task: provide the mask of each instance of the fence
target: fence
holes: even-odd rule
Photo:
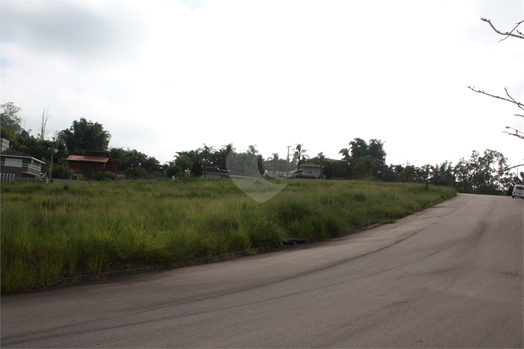
[[[15,180],[15,176],[14,174],[0,173],[0,182],[4,183],[5,182],[11,182]]]
[[[17,181],[17,182],[26,183],[32,183],[36,184],[47,183],[46,179],[36,178],[21,177],[17,177],[13,174],[4,173],[0,173],[0,182],[3,183],[7,183]]]

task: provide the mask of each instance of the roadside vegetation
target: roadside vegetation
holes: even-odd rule
[[[449,161],[438,164],[427,163],[421,166],[410,164],[386,164],[385,142],[379,139],[365,140],[357,137],[347,143],[341,140],[340,158],[327,158],[322,151],[315,155],[309,153],[304,144],[296,143],[283,158],[277,152],[266,158],[259,152],[256,145],[248,145],[247,149],[238,149],[231,143],[217,147],[204,144],[197,149],[174,152],[172,160],[161,164],[156,158],[134,149],[108,147],[112,135],[100,123],[82,118],[73,121],[71,126],[56,133],[52,141],[47,138],[46,124],[50,115],[48,110],[44,109],[41,117],[39,134],[35,137],[22,127],[24,123],[19,113],[22,109],[11,102],[0,104],[1,137],[9,141],[9,147],[27,154],[46,163],[41,168],[42,178],[57,179],[68,179],[75,178],[88,180],[109,181],[119,178],[135,179],[216,177],[209,172],[222,173],[227,169],[231,175],[237,175],[245,169],[250,168],[250,177],[258,171],[262,175],[268,174],[275,177],[317,177],[323,179],[375,180],[393,183],[428,183],[432,185],[453,187],[459,192],[480,194],[509,195],[515,184],[524,184],[524,173],[511,172],[519,166],[510,166],[509,161],[503,154],[495,150],[487,149],[483,152],[473,150],[469,157],[463,157],[455,164]],[[119,165],[105,172],[95,172],[101,169],[88,166],[80,173],[66,159],[71,155],[85,155],[94,151],[103,153]],[[319,172],[309,173],[303,171],[303,165],[319,167]],[[520,137],[517,130],[509,135]],[[250,164],[245,167],[238,164]]]
[[[388,183],[373,181],[348,181],[298,180],[288,181],[285,189],[269,201],[259,204],[245,195],[229,180],[193,180],[146,180],[37,185],[7,183],[1,185],[1,282],[2,292],[10,292],[54,285],[64,277],[153,265],[176,266],[184,261],[238,251],[253,253],[278,247],[283,238],[298,238],[319,241],[351,233],[370,223],[387,223],[453,197],[455,189],[410,183]]]

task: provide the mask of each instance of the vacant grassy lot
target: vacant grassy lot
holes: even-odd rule
[[[249,198],[229,180],[214,180],[173,181],[169,180],[127,181],[37,185],[19,184],[1,184],[1,279],[2,293],[52,285],[63,277],[142,266],[160,264],[174,266],[185,260],[244,250],[252,253],[277,246],[282,238],[299,237],[314,240],[323,240],[353,232],[363,225],[374,222],[390,222],[453,197],[456,192],[450,188],[431,187],[427,189],[421,184],[390,184],[378,182],[348,181],[292,180],[277,196],[261,204]]]

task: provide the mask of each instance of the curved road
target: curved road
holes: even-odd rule
[[[330,241],[217,263],[25,293],[3,295],[1,301],[1,346],[6,347],[332,347],[504,347],[523,348],[523,200],[506,197],[460,195],[454,199],[394,223]]]

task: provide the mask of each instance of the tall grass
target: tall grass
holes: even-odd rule
[[[175,266],[185,260],[238,251],[254,252],[278,246],[283,238],[298,237],[314,240],[322,240],[350,233],[371,222],[387,222],[408,215],[454,196],[455,192],[450,188],[430,187],[428,191],[421,184],[389,184],[377,182],[291,180],[285,189],[269,201],[259,204],[242,193],[230,180],[200,180],[184,182],[163,180],[145,181],[91,182],[87,183],[35,185],[17,184],[1,184],[1,279],[2,293],[52,285],[64,277],[151,265],[164,265]]]

